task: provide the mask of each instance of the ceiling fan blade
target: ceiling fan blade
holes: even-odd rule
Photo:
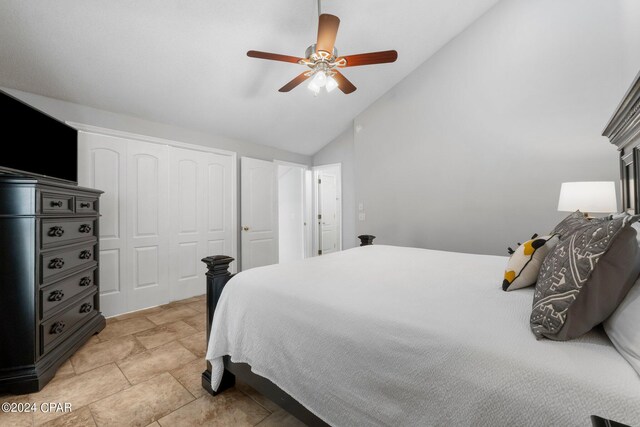
[[[290,91],[309,78],[309,77],[306,72],[304,72],[299,75],[279,89],[279,92],[288,92]]]
[[[285,55],[271,53],[252,50],[247,52],[247,56],[254,58],[279,61],[286,62],[294,63],[298,63],[302,58]]]
[[[348,67],[357,66],[378,64],[396,62],[398,55],[397,51],[393,50],[387,50],[389,51],[384,51],[360,54],[344,56],[337,59],[339,60],[342,59],[346,60],[346,64],[340,67]]]
[[[340,19],[336,16],[328,14],[321,14],[319,18],[317,42],[316,47],[316,52],[324,51],[332,55],[340,21]]]
[[[334,69],[335,75],[334,73],[333,77],[336,81],[338,84],[338,86],[343,93],[348,94],[352,93],[353,92],[357,89],[345,76],[338,71]]]

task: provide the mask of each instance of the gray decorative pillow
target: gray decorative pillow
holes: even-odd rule
[[[589,219],[586,215],[579,210],[569,215],[558,224],[550,234],[558,234],[561,240],[570,235],[576,230],[580,227],[596,222],[600,222],[612,219],[611,216],[599,218],[595,218]]]
[[[640,217],[627,216],[611,220],[589,221],[586,225],[580,226],[571,234],[565,236],[544,261],[534,293],[533,309],[530,320],[531,328],[537,338],[545,337],[556,340],[566,340],[575,338],[587,332],[610,316],[622,301],[640,273],[640,251],[636,237],[636,231],[630,224],[637,221]]]

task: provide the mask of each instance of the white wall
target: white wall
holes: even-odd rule
[[[376,242],[456,251],[506,255],[506,247],[531,236],[535,232],[546,233],[565,215],[556,211],[560,185],[564,181],[597,180],[619,180],[617,152],[600,133],[640,67],[640,2],[627,0],[504,0],[356,118],[354,139],[357,201],[365,203],[366,221],[357,223],[357,232],[378,235]],[[325,162],[329,153],[337,153],[330,161],[348,161],[348,140],[340,140],[313,157],[314,164]]]
[[[357,212],[355,194],[355,167],[354,150],[353,127],[351,126],[312,157],[313,166],[317,166],[338,163],[342,163],[342,246],[344,250],[359,245],[356,230],[356,222]]]

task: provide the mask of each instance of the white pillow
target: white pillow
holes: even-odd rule
[[[635,222],[637,223],[633,223],[632,226],[636,231],[637,233],[638,244],[640,245],[640,222]]]
[[[640,278],[639,278],[615,312],[604,322],[604,328],[611,341],[619,352],[632,366],[640,376]],[[632,225],[638,233],[638,242],[640,246],[640,224],[636,223]]]

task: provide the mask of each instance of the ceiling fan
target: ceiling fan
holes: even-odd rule
[[[340,22],[339,17],[328,14],[320,14],[320,5],[318,1],[319,20],[317,42],[306,49],[304,58],[251,50],[246,53],[248,57],[294,63],[306,66],[310,69],[302,73],[279,89],[280,92],[289,92],[306,80],[311,78],[308,87],[316,96],[324,86],[328,93],[332,91],[337,87],[345,94],[353,93],[357,88],[337,69],[339,68],[395,62],[398,56],[397,51],[392,50],[343,56],[338,56],[338,51],[334,46]]]

